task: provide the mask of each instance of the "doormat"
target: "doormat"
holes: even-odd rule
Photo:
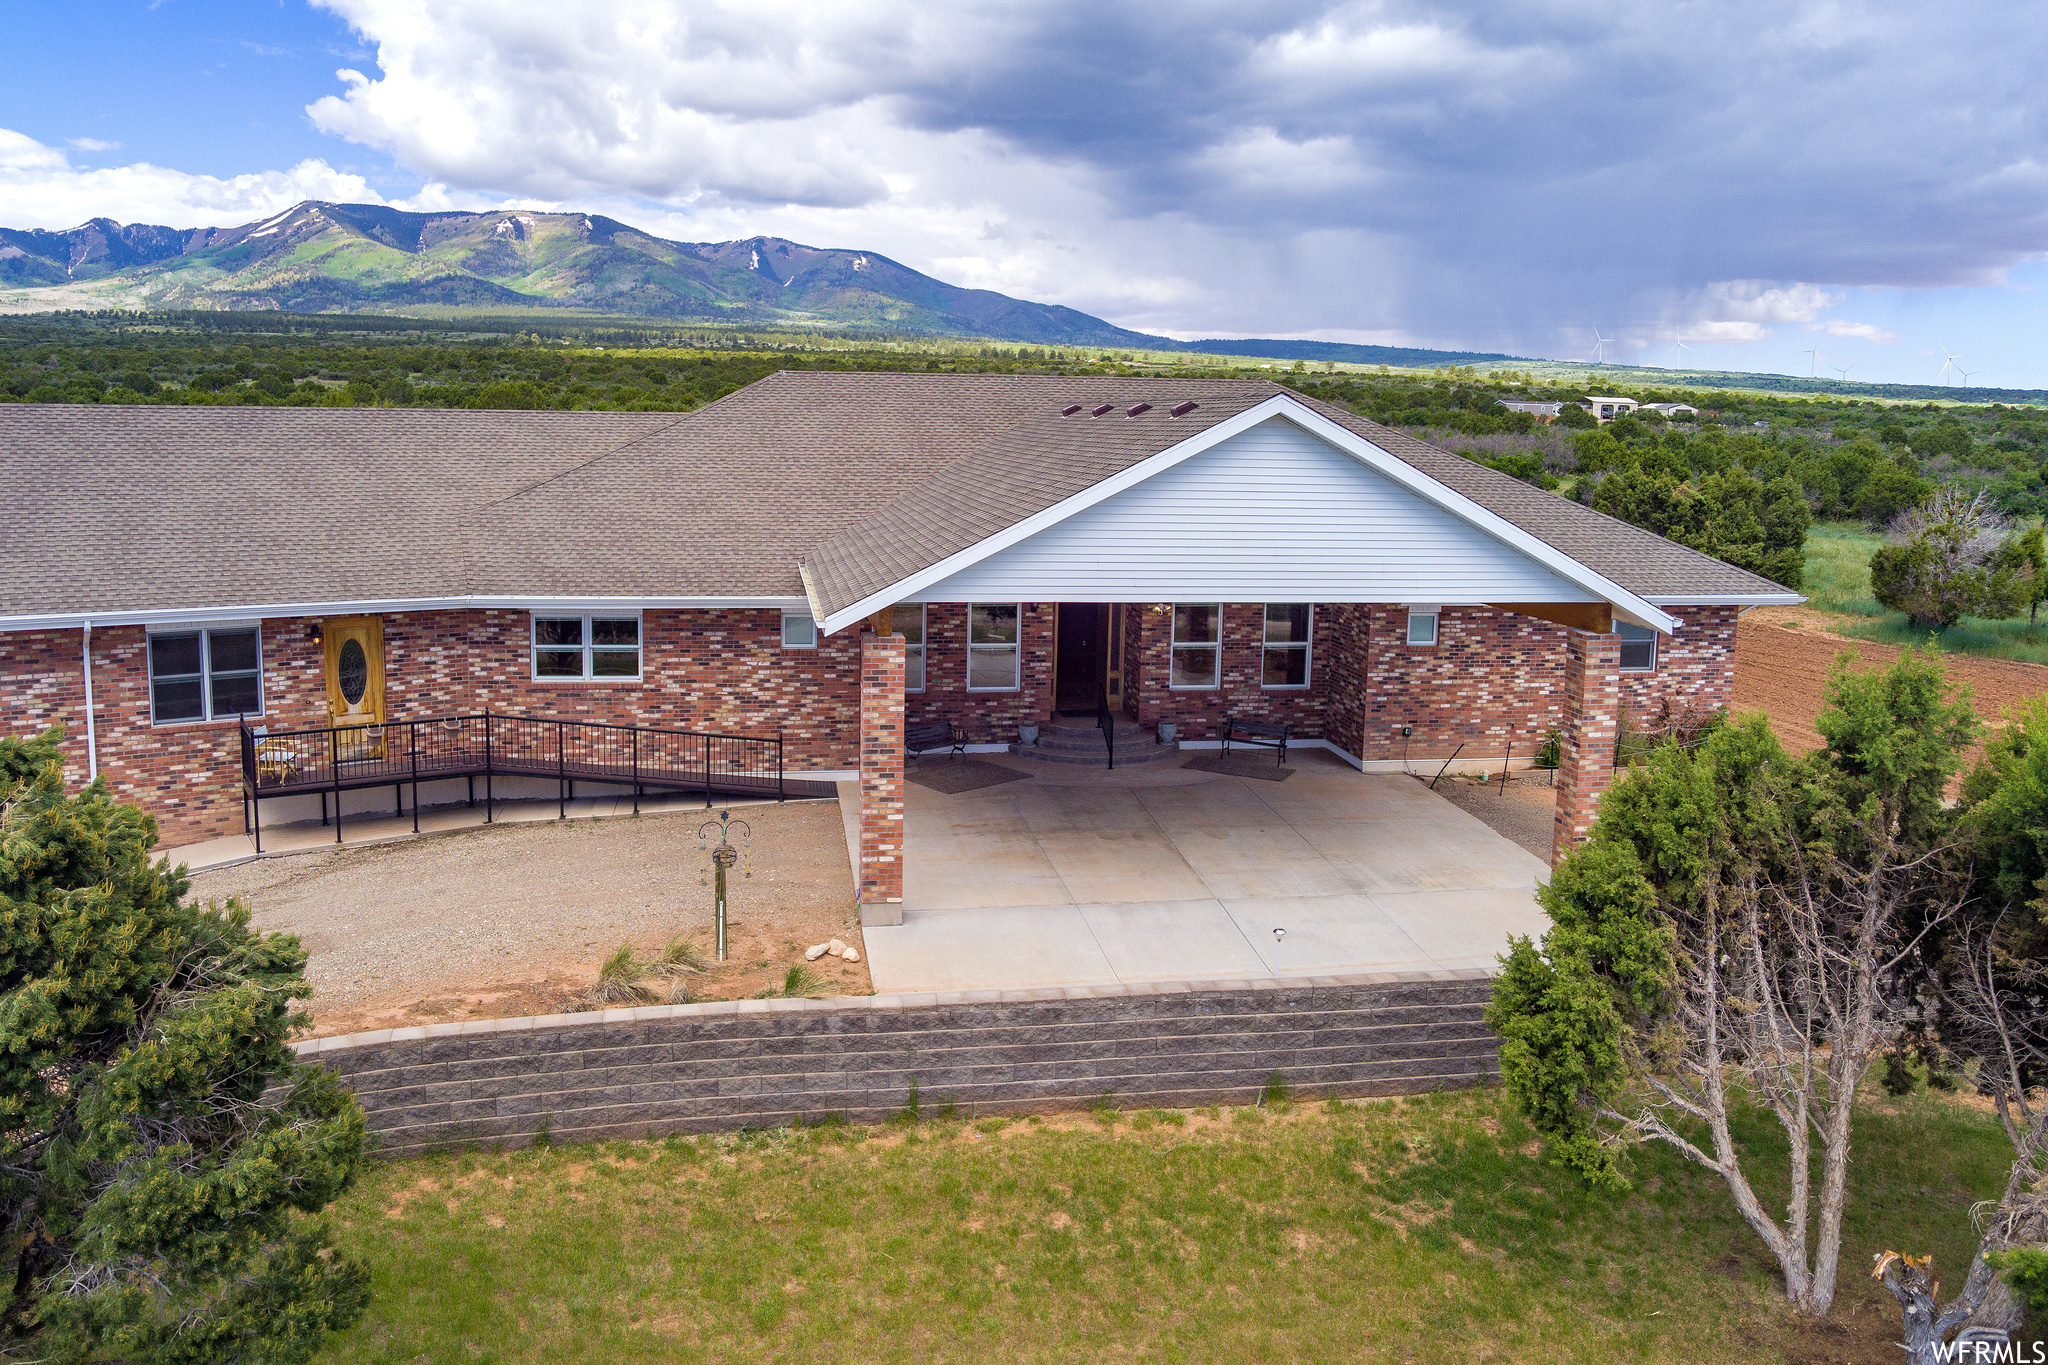
[[[1180,765],[1184,769],[1210,772],[1266,781],[1284,781],[1298,770],[1277,765],[1274,761],[1249,754],[1229,754],[1213,753],[1197,756]]]
[[[1030,774],[971,757],[952,757],[917,760],[906,765],[906,779],[929,789],[948,794],[958,794],[1027,778]]]

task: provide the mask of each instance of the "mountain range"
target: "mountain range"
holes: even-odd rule
[[[305,202],[271,218],[235,227],[186,230],[97,219],[65,231],[0,229],[0,288],[97,284],[85,293],[113,306],[321,312],[397,312],[424,307],[479,313],[553,309],[639,318],[869,327],[914,334],[965,335],[1052,344],[1152,346],[1175,343],[1117,327],[1079,311],[946,284],[874,252],[815,248],[769,236],[709,244],[668,241],[601,215],[515,211],[412,213],[371,205]]]
[[[0,289],[25,291],[5,300],[14,308],[224,309],[321,313],[502,313],[553,310],[660,321],[706,321],[864,328],[914,335],[947,335],[1059,345],[1126,347],[1391,365],[1437,365],[1510,360],[1506,355],[1280,340],[1186,342],[1124,329],[1080,311],[947,284],[872,251],[817,248],[769,236],[706,244],[666,240],[601,215],[518,211],[411,213],[380,206],[306,201],[268,219],[234,227],[186,229],[94,219],[62,232],[0,228]]]

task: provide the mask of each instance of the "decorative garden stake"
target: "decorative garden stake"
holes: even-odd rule
[[[730,835],[736,827],[744,844],[751,841],[751,827],[746,820],[734,821],[729,811],[722,812],[718,820],[705,822],[699,829],[700,846],[709,847],[715,882],[715,940],[716,960],[722,963],[727,957],[727,927],[728,909],[727,872],[738,862],[741,850],[730,842]],[[714,846],[709,844],[709,835],[714,829],[719,833],[719,842]]]

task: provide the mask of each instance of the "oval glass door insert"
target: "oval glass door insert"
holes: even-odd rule
[[[366,696],[368,676],[367,656],[361,642],[350,638],[342,644],[338,658],[338,683],[342,696],[350,707],[360,706]]]

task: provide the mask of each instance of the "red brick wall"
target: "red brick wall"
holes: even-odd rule
[[[1446,608],[1435,648],[1407,647],[1403,609],[1379,606],[1318,605],[1308,692],[1261,689],[1261,605],[1225,606],[1222,688],[1211,693],[1168,689],[1169,616],[1152,604],[1126,604],[1127,699],[1143,724],[1173,720],[1187,739],[1213,739],[1225,714],[1289,720],[1302,738],[1324,735],[1360,759],[1399,758],[1406,724],[1411,754],[1444,753],[1466,738],[1478,753],[1496,753],[1510,735],[1521,753],[1562,720],[1563,630],[1537,620],[1478,608]],[[847,769],[856,763],[859,720],[859,643],[852,631],[821,639],[816,650],[783,650],[778,610],[650,611],[643,616],[643,678],[637,682],[549,684],[531,681],[526,611],[473,610],[384,614],[387,714],[394,719],[481,710],[754,734],[784,732],[791,770]],[[92,637],[101,770],[117,795],[150,808],[170,845],[242,829],[234,724],[150,725],[145,632],[141,627],[102,627]],[[971,694],[965,692],[965,606],[933,603],[927,619],[927,690],[906,697],[910,723],[941,717],[959,722],[974,743],[1009,742],[1021,723],[1045,719],[1052,703],[1054,611],[1050,604],[1027,604],[1021,622],[1021,690]],[[66,726],[67,780],[85,780],[85,732],[78,630],[0,633],[0,696],[8,734],[31,735],[58,721]],[[1663,642],[1657,675],[1621,675],[1622,702],[1640,714],[1665,694],[1695,707],[1726,705],[1732,693],[1735,608],[1678,608],[1679,636]],[[265,722],[272,731],[325,724],[324,662],[306,618],[278,618],[263,622]]]
[[[1212,690],[1172,689],[1170,668],[1172,616],[1168,604],[1138,604],[1126,616],[1127,695],[1135,682],[1138,722],[1151,726],[1170,721],[1176,725],[1179,739],[1219,740],[1224,719],[1231,716],[1291,724],[1297,738],[1321,737],[1325,729],[1325,697],[1321,652],[1328,637],[1323,628],[1323,607],[1313,617],[1309,689],[1269,689],[1262,687],[1264,604],[1223,603],[1219,687]]]
[[[859,830],[860,900],[865,924],[901,923],[903,880],[905,749],[904,637],[866,633],[860,636],[859,792]]]
[[[1594,822],[1600,798],[1611,785],[1620,706],[1618,637],[1567,631],[1563,684],[1562,742],[1554,807],[1552,866],[1586,838]]]
[[[1734,606],[1673,606],[1667,612],[1681,622],[1678,632],[1659,641],[1657,672],[1653,674],[1626,672],[1619,675],[1623,706],[1637,716],[1657,711],[1661,699],[1669,698],[1675,708],[1712,711],[1732,706],[1736,623],[1742,609]]]
[[[67,783],[83,785],[87,775],[81,630],[51,630],[0,633],[0,714],[6,715],[4,733],[21,739],[36,736],[55,724],[66,730],[63,773]],[[105,631],[96,633],[96,645],[105,636]]]
[[[1019,724],[1042,722],[1052,710],[1055,605],[1023,603],[1019,632],[1019,690],[1015,692],[967,692],[966,687],[967,639],[967,605],[932,603],[926,611],[926,690],[905,696],[909,724],[945,720],[961,726],[971,744],[1016,742]]]

